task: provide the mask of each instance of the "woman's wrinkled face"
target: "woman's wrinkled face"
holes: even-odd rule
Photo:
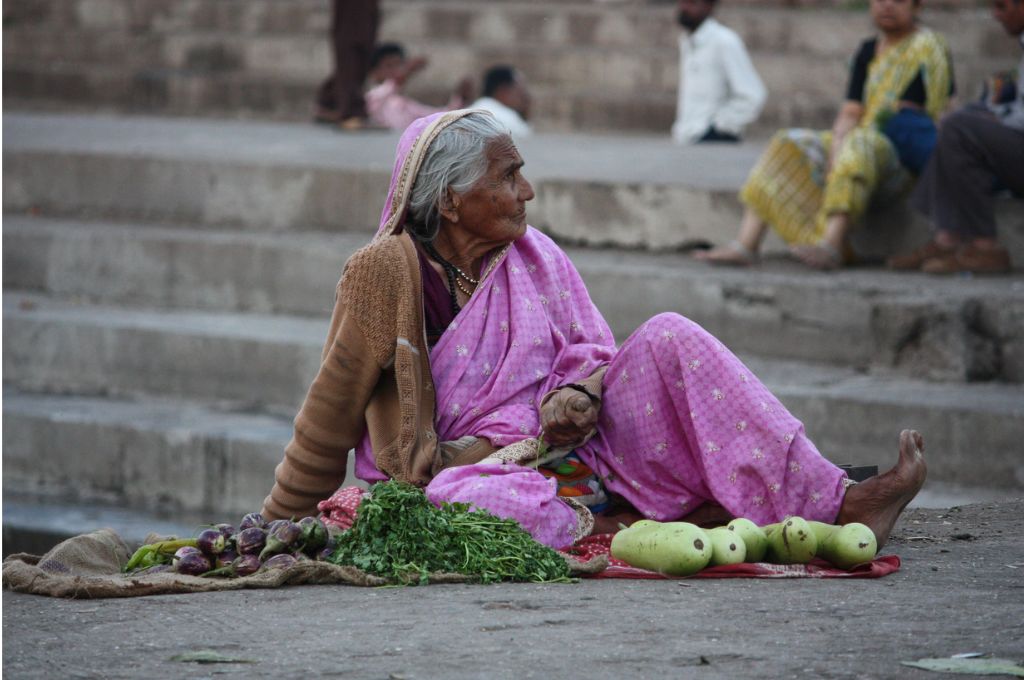
[[[871,0],[870,9],[871,15],[875,25],[880,31],[899,33],[909,31],[914,27],[919,6],[919,0]]]
[[[526,202],[534,198],[533,188],[521,172],[524,162],[510,137],[502,137],[489,144],[485,151],[488,161],[487,172],[471,189],[457,197],[456,211],[458,218],[454,226],[470,233],[482,242],[509,243],[526,233]]]

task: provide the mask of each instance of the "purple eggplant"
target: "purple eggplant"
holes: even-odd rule
[[[179,573],[189,575],[200,576],[211,570],[211,564],[209,559],[199,551],[192,553],[188,553],[175,561],[174,570]]]
[[[238,527],[239,533],[253,527],[263,529],[265,528],[266,522],[263,516],[259,512],[246,514],[242,519]]]
[[[239,556],[237,552],[231,549],[226,549],[215,557],[216,564],[214,566],[217,568],[222,568],[234,562]]]
[[[302,529],[296,524],[289,521],[281,521],[267,536],[265,548],[260,552],[260,559],[265,560],[273,555],[290,551],[302,536]]]
[[[237,576],[247,576],[259,570],[262,564],[257,555],[241,555],[233,564]]]
[[[172,564],[176,566],[179,561],[186,556],[192,554],[203,554],[197,547],[189,546],[185,546],[177,549],[172,558]]]
[[[289,522],[289,520],[283,519],[276,519],[278,520],[273,520],[267,523],[265,527],[264,527],[268,534],[272,533],[278,529],[281,526]]]
[[[319,560],[326,561],[335,551],[337,547],[337,536],[330,536],[326,544],[317,554],[317,559]]]
[[[326,527],[320,519],[310,516],[299,520],[298,525],[302,532],[301,538],[302,548],[308,555],[314,555],[324,548],[328,541],[329,535]]]
[[[218,530],[223,535],[226,542],[229,542],[230,540],[236,532],[235,526],[225,523],[219,523],[213,527]]]
[[[236,536],[236,549],[239,554],[259,554],[264,547],[266,542],[266,533],[263,529],[256,527],[251,527],[239,532]]]
[[[226,540],[222,533],[217,529],[206,529],[200,533],[197,539],[198,548],[205,554],[214,556],[219,554],[224,551]]]
[[[267,571],[277,569],[286,569],[294,566],[297,562],[296,558],[290,554],[285,553],[275,555],[264,561],[259,571]]]
[[[261,566],[259,558],[255,555],[250,554],[240,556],[230,563],[208,572],[201,575],[208,577],[240,577],[249,575],[259,570]]]

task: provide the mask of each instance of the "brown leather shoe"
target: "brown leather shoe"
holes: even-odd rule
[[[906,271],[915,270],[920,270],[925,262],[932,259],[950,255],[954,252],[954,248],[940,245],[934,241],[930,242],[906,255],[892,257],[887,260],[887,265],[889,269]]]
[[[928,260],[921,266],[921,271],[932,274],[949,274],[963,272],[968,272],[982,274],[999,274],[1011,272],[1012,266],[1008,251],[1001,247],[980,249],[973,245],[965,245],[954,251]]]

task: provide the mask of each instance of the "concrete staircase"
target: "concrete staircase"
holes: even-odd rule
[[[184,115],[236,115],[304,120],[311,116],[314,90],[331,69],[328,41],[329,3],[322,0],[186,0],[21,0],[4,6],[4,94],[9,103],[42,107]],[[440,104],[460,76],[475,76],[494,63],[515,63],[527,74],[535,93],[535,119],[540,130],[668,131],[674,115],[678,73],[677,35],[672,2],[639,0],[585,1],[385,0],[379,39],[402,41],[411,52],[431,56],[431,65],[410,85],[412,95]],[[743,36],[771,94],[765,113],[751,133],[762,136],[781,126],[827,126],[846,87],[848,62],[859,42],[871,32],[866,12],[840,0],[812,4],[775,0],[725,3],[719,17]],[[960,92],[970,99],[984,75],[1013,66],[1018,50],[977,1],[928,2],[923,21],[948,35],[954,53]]]
[[[347,257],[370,238],[381,206],[396,137],[389,135],[348,135],[304,125],[7,113],[4,118],[3,341],[3,475],[6,540],[39,534],[39,507],[73,508],[42,515],[82,530],[81,507],[114,506],[156,519],[222,521],[259,507],[291,431],[290,422],[317,367],[338,276]],[[655,312],[676,311],[697,320],[738,353],[800,419],[823,452],[838,463],[890,465],[899,429],[913,426],[927,434],[931,480],[1009,495],[1024,491],[1024,466],[1016,455],[1024,430],[1024,277],[940,279],[860,267],[831,275],[807,273],[776,257],[749,272],[708,268],[665,246],[730,236],[739,212],[732,197],[758,147],[740,147],[720,157],[672,148],[649,138],[622,139],[543,135],[521,147],[538,194],[530,222],[564,239],[618,244],[611,247],[572,247],[568,250],[620,341]],[[631,219],[648,244],[654,251],[623,247]],[[622,162],[628,148],[636,162]]]

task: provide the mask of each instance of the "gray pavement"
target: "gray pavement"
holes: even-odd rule
[[[303,586],[271,591],[244,591],[117,600],[59,600],[3,592],[3,674],[9,678],[138,678],[158,676],[276,678],[323,677],[383,679],[579,678],[798,678],[934,680],[943,676],[902,666],[900,662],[972,652],[1024,660],[1021,578],[1024,562],[1024,500],[947,509],[907,511],[885,553],[900,555],[902,570],[879,580],[675,580],[667,581],[585,580],[573,585],[467,585],[372,589],[343,586]],[[172,657],[208,650],[235,662],[206,665],[172,661]]]

